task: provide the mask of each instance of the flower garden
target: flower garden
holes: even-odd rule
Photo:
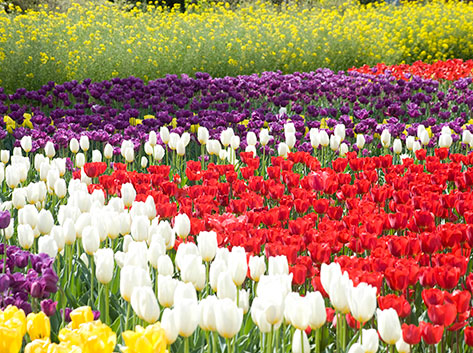
[[[23,76],[21,87],[15,87],[10,65],[0,68],[0,183],[0,353],[57,353],[246,352],[282,353],[467,352],[473,347],[472,269],[473,221],[473,60],[448,59],[445,51],[411,64],[346,61],[346,71],[305,66],[284,56],[277,59],[295,66],[275,65],[272,71],[243,75],[244,67],[221,78],[193,68],[159,68],[171,74],[159,78],[161,71],[142,71],[130,77],[123,71],[96,73],[99,56],[87,53],[97,61],[88,66],[79,59],[68,69],[59,64],[55,74],[51,61],[64,61],[59,50],[37,67],[41,82]],[[74,5],[66,14],[31,11],[14,17],[0,13],[0,22],[24,28],[15,34],[26,37],[17,50],[40,34],[44,42],[54,37],[54,25],[67,27],[91,8]],[[200,13],[170,11],[156,27],[172,31],[173,20],[186,21],[191,31],[207,15],[224,25],[234,11],[222,4]],[[346,9],[348,16],[373,11],[372,16],[394,12],[400,16],[420,5],[443,11],[466,11],[470,4],[406,4],[397,8],[383,4]],[[131,33],[137,20],[147,23],[154,12],[113,12],[107,16],[129,20]],[[280,12],[262,6],[264,21],[296,15],[290,10]],[[108,26],[97,19],[106,13],[88,13],[89,26]],[[0,50],[0,62],[25,54]],[[50,32],[31,33],[38,24],[53,28]],[[147,46],[153,37],[135,37]],[[470,26],[460,18],[457,31]],[[20,62],[16,69],[29,75]],[[170,52],[180,49],[169,41]],[[314,25],[300,21],[294,27]],[[6,34],[3,44],[15,40]]]

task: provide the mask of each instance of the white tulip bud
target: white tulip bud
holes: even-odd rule
[[[76,154],[79,150],[79,143],[77,139],[76,138],[72,138],[70,141],[69,145],[70,151],[74,154]]]
[[[113,156],[113,147],[108,143],[107,143],[104,148],[104,157],[107,159],[111,159]]]

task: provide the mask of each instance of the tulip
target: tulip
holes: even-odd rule
[[[5,169],[5,183],[7,184],[9,188],[13,189],[17,187],[20,182],[20,177],[16,166],[10,165],[8,165]]]
[[[350,348],[348,351],[348,353],[366,353],[362,345],[358,343],[354,343]]]
[[[324,325],[326,321],[327,317],[324,300],[320,292],[309,292],[306,296],[306,304],[310,309],[309,326],[314,330],[318,329]]]
[[[305,331],[297,329],[294,332],[292,340],[292,352],[295,353],[310,353],[310,347],[309,343],[308,338]]]
[[[310,307],[307,306],[307,300],[296,293],[290,293],[285,300],[285,315],[290,323],[298,330],[305,330],[309,325],[310,318],[311,316]]]
[[[464,144],[471,145],[473,142],[473,136],[469,130],[465,129],[462,133],[462,143]]]
[[[178,140],[176,144],[176,152],[178,156],[183,157],[185,154],[186,147],[184,142],[182,138]],[[171,147],[171,144],[170,145]]]
[[[197,327],[198,323],[199,313],[197,302],[191,299],[183,299],[179,301],[175,301],[174,311],[173,309],[175,324],[179,335],[185,338],[189,337],[194,332]]]
[[[59,179],[55,182],[54,187],[54,192],[58,198],[62,199],[66,196],[67,192],[67,188],[66,183],[64,179]]]
[[[357,287],[352,287],[348,296],[348,302],[351,313],[354,318],[359,322],[363,324],[372,318],[376,309],[376,291],[377,293],[376,287],[373,287],[363,282],[360,282]]]
[[[108,143],[107,143],[104,148],[104,150],[103,154],[106,159],[111,159],[113,156],[113,147]]]
[[[112,280],[114,269],[114,254],[113,249],[108,248],[104,248],[96,251],[94,255],[94,259],[96,266],[96,270],[95,274],[99,282],[103,284],[108,284]]]
[[[400,337],[400,338],[396,343],[396,348],[398,352],[399,353],[410,353],[410,345],[405,342],[404,341],[402,337]],[[369,353],[371,353],[370,351]]]
[[[310,141],[311,145],[314,149],[318,149],[318,148],[320,144],[319,132],[317,128],[311,128],[311,129],[309,133],[310,137]]]
[[[132,204],[136,197],[136,192],[132,184],[130,183],[126,183],[121,185],[121,195],[124,205],[129,208]]]
[[[296,140],[295,133],[287,133],[285,137],[285,142],[289,149],[293,149],[296,142]]]
[[[396,138],[393,143],[393,152],[396,154],[401,154],[402,152],[402,143],[400,139],[398,138]]]
[[[226,130],[222,131],[220,137],[220,141],[225,148],[229,146],[231,142],[231,138],[234,136],[234,132],[232,128],[227,128]]]
[[[216,310],[217,310],[216,306],[219,301],[216,296],[212,295],[207,296],[207,297],[200,301],[198,305],[199,309],[199,326],[202,330],[207,331],[217,331],[216,318]]]
[[[219,335],[227,339],[234,337],[238,332],[240,330],[243,318],[243,310],[236,305],[235,302],[227,298],[218,301],[215,309],[216,325]]]
[[[226,271],[221,273],[218,277],[217,286],[217,295],[219,299],[228,298],[232,300],[236,300],[237,292],[237,288],[233,280],[232,279],[232,275],[228,272]]]
[[[41,311],[36,314],[31,312],[27,317],[27,331],[29,336],[32,341],[38,339],[49,338],[51,329],[50,321],[46,314]]]
[[[240,146],[240,137],[236,135],[234,135],[233,137],[232,135],[230,142],[231,150],[233,150],[233,151],[239,148]]]
[[[182,259],[181,266],[181,277],[182,281],[186,283],[191,282],[195,287],[200,282],[200,278],[203,272],[204,280],[205,283],[205,267],[202,263],[202,257],[195,255],[187,255]]]
[[[214,292],[216,292],[218,287],[218,281],[220,274],[227,271],[227,266],[225,262],[225,261],[216,258],[212,263],[210,267],[209,278],[209,282],[211,287]]]
[[[75,165],[76,167],[81,169],[85,164],[85,155],[82,153],[77,153],[75,157]]]
[[[377,309],[378,332],[385,343],[393,345],[401,338],[401,327],[399,319],[397,312],[392,308],[384,310]]]
[[[218,245],[217,240],[217,234],[213,231],[207,232],[203,231],[199,233],[197,239],[199,252],[202,257],[202,260],[206,262],[212,261],[215,257]]]
[[[198,134],[197,138],[199,142],[201,145],[205,145],[209,139],[209,132],[207,128],[200,126],[198,127],[197,136]]]
[[[453,142],[453,140],[451,134],[441,134],[439,140],[439,147],[444,148],[450,148]]]
[[[90,147],[90,143],[89,139],[87,135],[83,135],[81,136],[80,137],[79,144],[81,149],[85,152],[87,152],[88,151]]]
[[[377,331],[374,329],[367,329],[369,330],[362,329],[361,337],[362,347],[364,351],[364,353],[376,353],[378,349],[379,344],[379,340]]]
[[[321,146],[326,147],[329,145],[330,141],[330,139],[327,132],[324,130],[320,130],[318,135],[320,143]]]
[[[254,145],[248,145],[247,147],[246,145],[245,152],[251,152],[253,156],[254,157],[258,156],[257,155],[256,149]]]
[[[160,161],[163,159],[165,152],[164,148],[160,145],[157,145],[153,147],[153,157],[155,160]]]
[[[260,143],[262,146],[266,146],[268,144],[271,137],[269,134],[269,130],[265,128],[260,131],[259,137]]]
[[[64,249],[65,243],[65,239],[63,227],[55,225],[52,229],[50,234],[51,236],[54,240],[57,246],[57,251],[60,252]]]
[[[140,287],[135,287],[133,290],[130,301],[133,309],[139,318],[145,321],[150,324],[154,323],[158,320],[160,313],[159,306],[155,295],[151,287],[145,286]]]
[[[186,239],[190,232],[191,228],[190,220],[186,213],[182,213],[177,215],[174,219],[174,232],[182,239]]]
[[[228,271],[231,273],[232,279],[236,286],[241,286],[245,280],[248,269],[247,265],[246,254],[244,248],[238,247],[233,247],[230,256],[228,266]]]
[[[353,285],[352,281],[349,278],[347,272],[344,272],[342,276],[339,280],[333,281],[331,282],[328,294],[329,294],[330,300],[335,310],[343,314],[347,314],[350,310],[349,307],[348,298],[351,288]]]
[[[174,279],[170,276],[167,276],[159,274],[158,277],[158,300],[160,305],[164,307],[169,307],[173,306],[174,302],[174,298],[175,290],[179,282],[178,280]]]
[[[86,226],[83,231],[82,236],[82,243],[84,250],[88,255],[92,255],[99,249],[100,243],[99,233],[98,233],[97,229],[91,226]]]
[[[251,256],[249,260],[250,277],[255,281],[258,282],[261,276],[265,273],[266,269],[266,265],[265,260],[263,256]]]
[[[121,271],[120,276],[120,293],[123,299],[127,301],[130,301],[133,290],[136,287],[145,287],[143,286],[151,287],[151,280],[148,271],[140,267],[136,266],[124,266]]]
[[[334,134],[339,137],[342,142],[345,138],[345,131],[346,129],[344,124],[337,124],[334,129]]]
[[[158,267],[158,260],[160,256],[165,255],[165,251],[166,251],[164,240],[163,238],[159,236],[155,236],[152,240],[150,245],[148,249],[147,256],[148,261],[156,270]]]
[[[163,125],[160,129],[160,137],[162,141],[164,144],[168,144],[170,139],[170,134],[168,128],[164,126]]]
[[[0,211],[0,229],[3,229],[7,228],[10,224],[11,216],[9,211]]]
[[[148,268],[147,254],[148,250],[147,246],[145,242],[138,242],[132,241],[128,244],[128,248],[126,252],[125,261],[125,266],[137,266],[147,270]]]
[[[65,240],[66,245],[73,245],[76,239],[76,232],[73,220],[71,219],[66,219],[63,225],[64,234]]]
[[[428,145],[428,144],[430,141],[430,139],[429,134],[427,130],[423,130],[420,135],[419,138],[423,146]]]
[[[391,135],[389,130],[388,129],[384,129],[381,134],[381,138],[380,136],[382,146],[385,148],[387,148],[390,146],[391,142]]]
[[[339,136],[333,135],[330,138],[330,146],[331,150],[335,152],[336,151],[339,149],[341,142],[341,140]]]
[[[45,146],[44,149],[46,156],[50,159],[52,159],[56,153],[54,145],[51,141],[48,141]]]
[[[174,312],[170,309],[166,308],[163,312],[161,320],[161,327],[164,329],[166,341],[167,345],[170,345],[176,341],[178,334],[178,330],[176,326]]]
[[[49,234],[54,224],[54,220],[52,215],[50,211],[48,210],[43,209],[39,212],[38,217],[38,223],[37,225],[39,230],[41,234]]]
[[[348,147],[346,143],[341,143],[339,149],[339,154],[341,157],[345,157],[349,150],[348,151]]]
[[[167,255],[162,255],[158,257],[157,269],[159,274],[164,275],[172,276],[174,273],[174,267],[171,258]]]
[[[17,230],[18,236],[18,240],[21,247],[26,250],[30,249],[33,244],[34,240],[34,235],[33,230],[29,224],[24,224],[26,225],[19,224]]]
[[[26,153],[29,153],[32,149],[32,140],[31,136],[25,136],[27,135],[23,136],[20,142],[20,144],[23,149]]]
[[[6,165],[9,162],[10,158],[10,151],[8,150],[1,150],[0,153],[0,159],[2,163]]]
[[[286,158],[287,158],[287,154],[289,153],[289,147],[286,143],[282,142],[278,144],[278,155],[283,157]]]
[[[38,243],[38,252],[41,253],[45,253],[52,258],[55,258],[58,252],[58,248],[56,243],[53,237],[49,235],[45,235],[45,236],[39,238]]]
[[[69,143],[69,147],[71,152],[74,154],[76,154],[79,150],[79,143],[77,139],[76,138],[72,138]]]
[[[131,228],[131,234],[134,240],[137,241],[144,241],[148,239],[148,231],[150,224],[149,225],[149,220],[147,216],[137,216],[132,219]]]
[[[284,256],[276,256],[274,257],[269,257],[268,262],[268,271],[269,275],[287,275],[289,272],[289,268],[287,260],[288,259]]]
[[[247,145],[255,146],[257,142],[257,139],[255,133],[251,131],[249,131],[246,137]]]

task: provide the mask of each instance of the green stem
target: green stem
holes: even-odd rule
[[[305,353],[304,350],[304,331],[302,330],[300,330],[301,334],[301,353]]]
[[[226,338],[227,351],[228,353],[232,353],[232,349],[230,339],[228,338]]]
[[[320,353],[321,351],[321,346],[320,348],[321,340],[322,328],[318,328],[317,330],[316,328],[315,343],[316,341],[315,353]]]
[[[89,301],[89,304],[92,308],[94,304],[94,279],[95,273],[94,259],[93,255],[90,255],[91,276],[90,278],[91,284],[91,285]]]
[[[217,353],[217,343],[218,337],[216,332],[212,332],[212,349],[213,353]]]
[[[128,326],[129,318],[130,314],[131,304],[130,302],[126,302],[127,308],[125,322],[125,327],[123,331],[121,332],[128,330]]]
[[[186,337],[184,339],[184,353],[189,353],[189,339],[190,338]]]
[[[109,325],[111,324],[109,314],[109,285],[108,283],[104,285],[104,289],[103,292],[105,299],[105,322],[108,326]]]
[[[271,325],[271,330],[268,337],[267,342],[267,353],[271,353],[272,351],[272,342],[274,329],[274,325]]]

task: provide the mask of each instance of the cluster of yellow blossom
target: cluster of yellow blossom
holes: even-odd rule
[[[262,2],[231,8],[226,4],[214,4],[204,7],[190,7],[185,13],[164,10],[152,5],[143,10],[124,11],[113,4],[75,4],[66,13],[51,12],[46,9],[13,15],[0,12],[0,85],[10,91],[19,87],[36,88],[51,80],[59,82],[88,78],[102,80],[117,76],[126,77],[133,75],[147,80],[173,73],[177,74],[204,71],[214,76],[234,75],[279,70],[286,72],[311,71],[321,67],[340,69],[381,62],[392,64],[421,60],[428,62],[455,57],[468,58],[473,56],[473,2],[447,2],[439,1],[406,3],[400,6],[384,4],[361,6],[353,0],[346,0],[351,2],[339,7],[322,7],[302,8],[297,5],[274,5]]]

